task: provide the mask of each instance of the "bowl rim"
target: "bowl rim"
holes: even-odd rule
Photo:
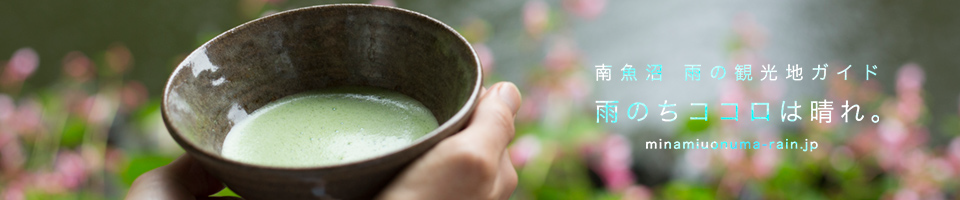
[[[405,14],[415,18],[419,18],[438,25],[449,32],[454,34],[467,47],[471,54],[476,68],[476,79],[468,99],[456,113],[438,127],[404,147],[392,150],[372,157],[329,165],[309,166],[290,167],[259,165],[229,159],[204,149],[198,148],[197,144],[184,138],[178,129],[172,125],[167,115],[166,107],[169,92],[172,86],[173,80],[188,62],[187,57],[175,68],[168,79],[163,91],[161,106],[161,114],[165,127],[176,142],[189,154],[196,152],[203,156],[212,158],[232,165],[271,170],[306,171],[332,169],[368,164],[372,164],[384,158],[410,149],[421,145],[425,142],[437,136],[442,132],[451,128],[463,120],[469,120],[470,115],[476,107],[482,88],[483,76],[481,63],[475,50],[469,42],[456,30],[436,19],[414,11],[396,7],[367,4],[343,3],[339,4],[331,4],[319,5],[297,8],[275,13],[243,23],[224,32],[209,40],[195,49],[188,56],[206,49],[210,43],[219,39],[233,34],[240,29],[283,15],[291,15],[304,12],[334,8],[346,8],[377,9],[389,12],[395,12]],[[428,150],[433,148],[428,146]]]

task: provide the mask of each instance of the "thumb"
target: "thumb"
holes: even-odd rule
[[[514,119],[521,103],[521,95],[515,84],[508,82],[501,82],[496,84],[486,91],[475,111],[467,128],[459,134],[467,140],[482,143],[491,150],[503,151],[514,137]]]

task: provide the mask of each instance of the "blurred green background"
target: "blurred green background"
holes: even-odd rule
[[[525,99],[517,120],[517,137],[509,150],[521,180],[512,198],[523,199],[960,199],[960,107],[960,66],[960,13],[953,11],[960,3],[951,1],[640,1],[582,0],[398,1],[351,1],[396,6],[429,15],[457,29],[478,50],[488,85],[500,80],[518,83]],[[160,118],[159,105],[162,88],[171,71],[188,53],[216,35],[244,22],[287,9],[339,2],[290,0],[193,1],[40,0],[0,2],[0,116],[0,195],[4,199],[121,199],[136,176],[173,160],[183,152],[169,136]],[[771,102],[774,111],[781,101],[799,101],[804,123],[694,121],[684,120],[701,113],[688,103],[702,102],[711,104],[711,120],[720,115],[719,103]],[[643,142],[655,140],[784,140],[810,139],[820,142],[820,148],[812,152],[787,150],[644,150]],[[786,64],[797,64],[806,69],[805,77],[813,77],[815,65],[828,63],[831,74],[853,64],[850,81],[832,75],[826,81],[733,82],[731,69],[738,64],[754,64],[754,79],[761,78],[760,64],[778,65],[780,79],[786,79]],[[629,121],[622,112],[618,124],[596,123],[595,101],[618,100],[622,111],[632,102],[642,102],[653,108],[663,99],[679,105],[677,122],[660,122],[655,108],[644,122]],[[831,124],[809,122],[805,101],[820,100],[847,101],[861,105],[861,114],[881,116],[881,123],[861,122],[842,123],[837,110]],[[622,65],[634,65],[642,81],[646,64],[665,65],[664,82],[595,82],[594,65],[612,65],[615,80]],[[722,81],[685,82],[678,80],[685,64],[702,64],[705,71],[716,65],[726,66],[729,78]],[[877,76],[863,81],[863,65],[878,65]],[[228,190],[217,195],[233,195]]]

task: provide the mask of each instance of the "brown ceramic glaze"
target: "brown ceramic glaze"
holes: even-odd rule
[[[171,75],[164,91],[162,109],[164,121],[173,138],[210,173],[217,177],[236,193],[247,199],[367,199],[376,195],[407,165],[445,138],[461,129],[475,106],[481,85],[481,68],[473,49],[462,37],[449,27],[425,15],[402,9],[369,5],[340,4],[303,8],[279,13],[246,23],[221,34],[192,52]],[[267,103],[285,96],[322,88],[348,85],[378,87],[400,92],[418,100],[430,109],[441,125],[406,148],[373,158],[338,165],[296,168],[258,166],[225,159],[220,154],[222,143],[230,128],[249,114]]]

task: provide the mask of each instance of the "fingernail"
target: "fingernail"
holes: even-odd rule
[[[498,88],[497,86],[498,94],[499,98],[505,103],[510,106],[510,107],[515,114],[519,108],[521,101],[521,95],[517,87],[513,83],[509,82],[502,82],[498,84]]]

